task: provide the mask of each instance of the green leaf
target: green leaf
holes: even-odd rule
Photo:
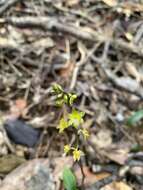
[[[63,105],[64,101],[63,99],[57,99],[56,102],[56,106],[61,107]]]
[[[133,115],[128,118],[127,123],[129,126],[135,125],[136,123],[140,121],[143,117],[143,110],[138,110],[140,111],[135,112]]]
[[[54,84],[52,87],[52,91],[56,93],[57,94],[64,92],[63,91],[62,87],[58,84]]]
[[[72,171],[70,170],[72,169],[70,169],[66,167],[65,167],[63,171],[63,180],[64,188],[67,190],[77,190],[76,178]]]
[[[69,102],[70,106],[72,106],[74,101],[77,97],[77,95],[75,94],[69,94]]]
[[[64,94],[64,101],[67,105],[68,103],[68,99],[69,99],[67,94]]]

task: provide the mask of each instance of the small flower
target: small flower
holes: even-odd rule
[[[74,161],[79,161],[81,157],[82,155],[83,157],[83,152],[82,151],[77,149],[76,147],[73,152],[73,157]]]
[[[78,131],[81,132],[85,140],[89,137],[89,133],[87,129],[82,129]]]
[[[63,117],[60,121],[60,122],[57,128],[59,129],[59,133],[62,133],[67,127],[68,129],[68,122],[66,120],[65,121]]]
[[[69,152],[71,148],[69,145],[65,145],[64,148],[64,152],[65,154],[69,153]]]
[[[84,113],[82,112],[80,112],[74,109],[74,111],[73,109],[71,114],[69,114],[69,125],[72,125],[76,128],[81,124],[83,123],[83,119]]]

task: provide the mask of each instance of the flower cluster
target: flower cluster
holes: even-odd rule
[[[67,119],[61,118],[59,124],[57,128],[59,129],[59,133],[65,132],[64,131],[65,129],[71,127],[73,127],[77,129],[79,135],[82,134],[85,140],[89,137],[89,133],[88,133],[87,129],[83,129],[78,127],[83,123],[83,119],[84,113],[74,109],[73,108],[72,113],[68,114],[68,118]]]
[[[76,94],[68,93],[65,92],[60,85],[56,84],[54,84],[52,88],[52,94],[53,92],[56,96],[56,105],[58,106],[62,106],[64,103],[70,106],[72,106],[72,105],[74,101],[77,97],[77,96]]]
[[[55,84],[54,86],[53,84],[53,91],[52,91],[56,96],[56,104],[59,106],[63,106],[61,105],[66,104],[71,107],[72,107],[72,112],[68,114],[67,115],[66,117],[62,117],[60,120],[59,124],[57,128],[59,129],[59,133],[60,133],[64,132],[67,128],[72,127],[75,129],[77,138],[79,138],[79,135],[82,135],[85,140],[89,137],[89,133],[88,133],[87,129],[81,127],[84,121],[83,118],[85,114],[83,113],[85,112],[77,111],[79,110],[73,108],[72,106],[74,102],[74,100],[78,97],[74,94],[68,93],[64,92],[64,91],[60,85]],[[82,151],[77,147],[79,147],[78,143],[75,147],[69,145],[65,145],[64,148],[64,152],[65,154],[69,154],[71,151],[73,156],[74,161],[79,161],[82,155],[84,155]]]
[[[80,150],[77,148],[71,147],[71,146],[67,144],[67,145],[64,146],[64,153],[67,154],[71,151],[72,151],[74,161],[79,161],[82,155],[83,157],[84,153]]]

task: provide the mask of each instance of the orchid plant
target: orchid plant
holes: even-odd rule
[[[75,133],[77,140],[74,145],[66,144],[64,147],[64,152],[67,156],[67,154],[72,154],[74,161],[79,161],[80,159],[84,154],[82,150],[80,150],[79,145],[79,136],[82,135],[85,141],[89,136],[88,130],[82,127],[82,125],[84,121],[84,117],[85,113],[78,110],[79,109],[74,108],[73,104],[77,97],[77,95],[73,93],[68,93],[64,91],[62,87],[58,84],[54,84],[52,87],[52,92],[56,97],[56,105],[61,107],[65,105],[66,105],[71,108],[71,113],[67,113],[65,116],[64,113],[62,117],[61,117],[58,125],[57,128],[58,129],[60,134],[64,133],[68,128],[74,128],[73,132]]]

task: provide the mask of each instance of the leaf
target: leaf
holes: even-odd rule
[[[77,0],[67,0],[66,2],[66,6],[70,6],[71,7],[76,5],[81,1]]]
[[[126,36],[127,40],[132,41],[133,39],[133,35],[131,33],[127,32],[126,34],[125,32],[125,38]]]
[[[84,186],[87,187],[92,186],[92,184],[98,182],[96,181],[103,180],[105,178],[109,177],[111,174],[107,172],[97,172],[97,174],[95,170],[95,173],[91,171],[91,169],[89,167],[85,166],[83,166],[84,176],[85,174]],[[79,167],[77,168],[76,168],[75,172],[76,178],[78,183],[81,184],[82,182],[82,176],[80,167]],[[98,171],[98,167],[97,165],[97,169]]]
[[[64,188],[67,190],[77,190],[76,185],[77,187],[76,182],[76,178],[74,174],[73,173],[69,168],[65,167],[63,171],[63,178]]]
[[[114,182],[110,185],[109,185],[111,189],[112,190],[133,190],[132,187],[131,187],[124,182],[120,181],[122,182]],[[106,189],[106,188],[105,187],[105,189]]]
[[[68,103],[68,98],[69,100],[68,95],[69,94],[64,94],[64,98],[63,96],[64,100],[64,101],[67,105]]]
[[[143,118],[143,110],[140,110],[136,112],[131,116],[127,119],[127,123],[129,126],[133,126],[134,125],[138,122]]]
[[[69,92],[69,102],[70,106],[72,106],[74,101],[77,97],[77,95],[75,94],[70,94]]]
[[[63,91],[62,87],[58,84],[53,84],[52,88],[52,92],[57,93],[55,94],[59,94],[63,92]]]
[[[56,106],[60,107],[64,104],[64,100],[62,99],[57,99],[56,102]]]
[[[64,78],[64,79],[68,79],[71,75],[74,69],[75,65],[73,62],[68,61],[65,65],[65,67],[60,69],[60,73],[59,71],[60,76]]]

